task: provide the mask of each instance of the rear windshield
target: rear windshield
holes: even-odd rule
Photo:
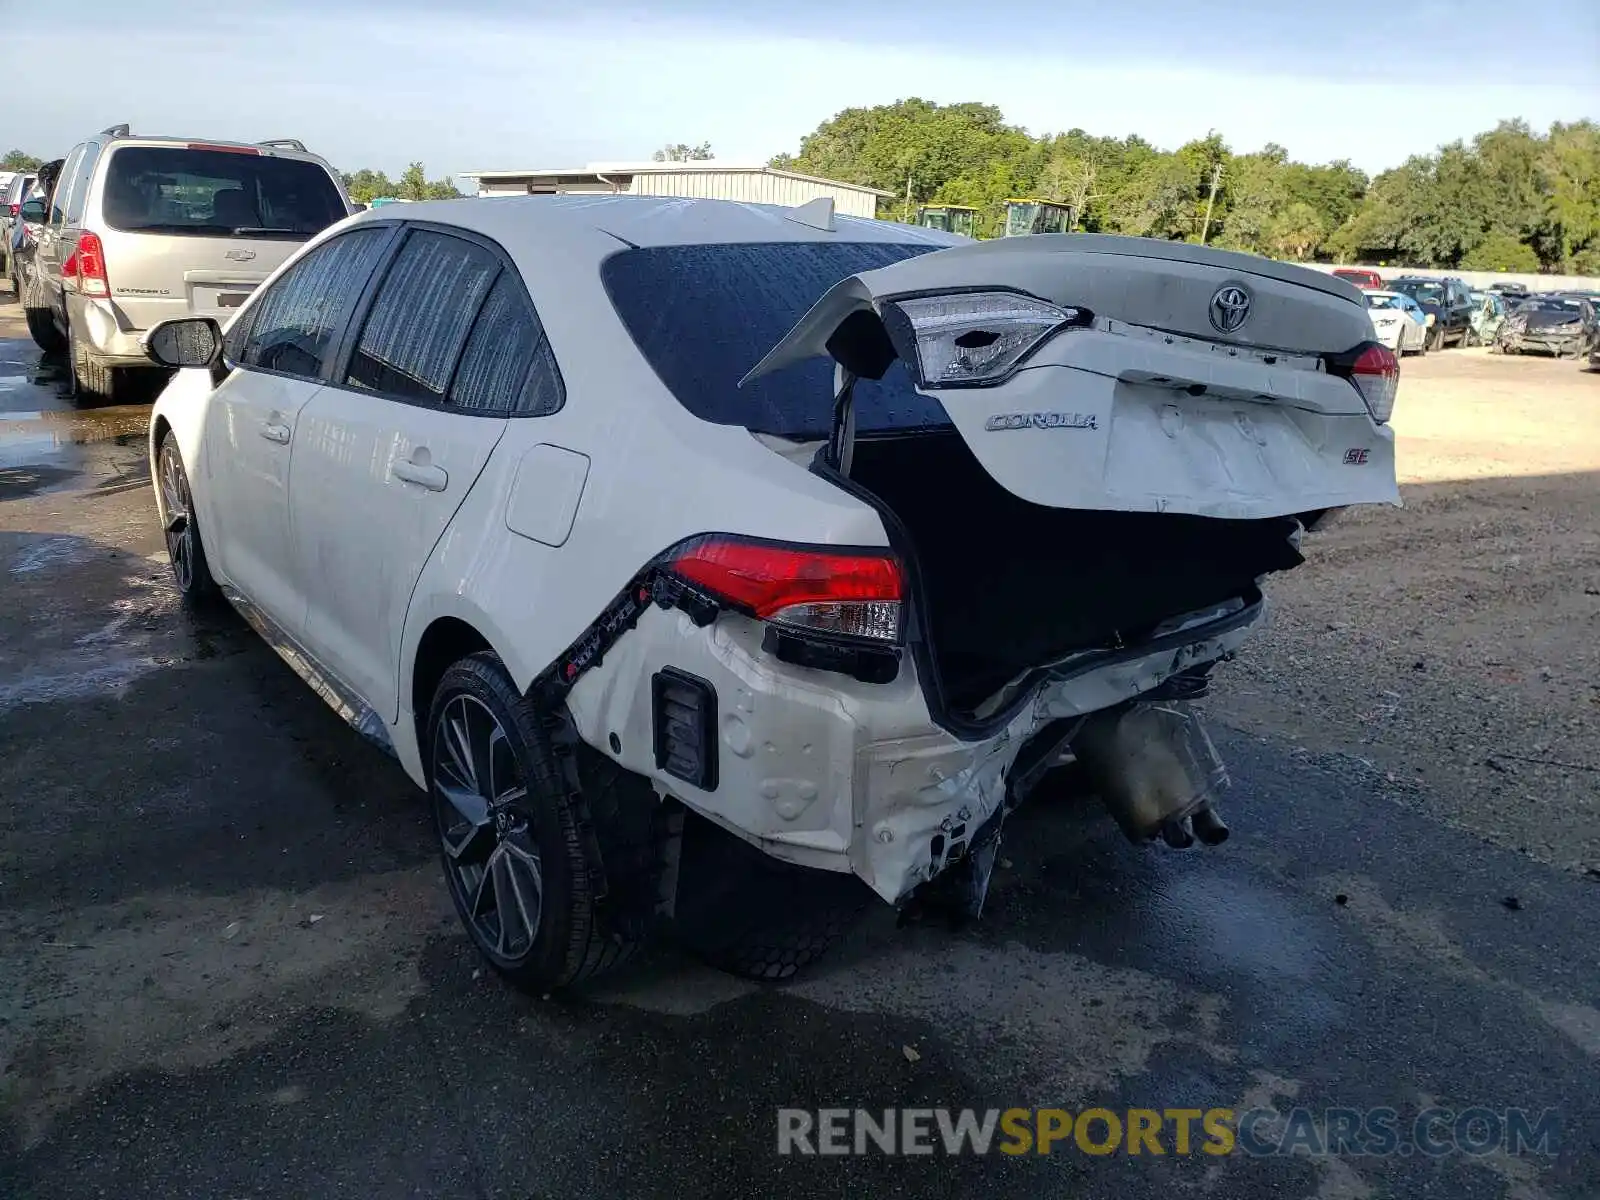
[[[101,205],[104,222],[119,231],[198,236],[244,236],[268,238],[305,239],[347,215],[330,174],[316,163],[264,155],[174,147],[127,147],[114,150],[107,169]]]
[[[1404,292],[1419,300],[1436,301],[1443,297],[1444,291],[1442,285],[1429,281],[1397,281],[1392,286],[1395,290]]]
[[[701,419],[796,439],[822,438],[830,431],[832,415],[833,360],[821,357],[794,364],[738,388],[738,383],[832,285],[849,276],[939,248],[921,244],[780,242],[635,248],[619,252],[602,263],[602,279],[615,308],[644,357],[682,405]],[[861,381],[854,392],[857,430],[862,433],[949,425],[939,403],[916,393],[898,361],[882,381]]]

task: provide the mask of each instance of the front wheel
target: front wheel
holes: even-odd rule
[[[432,701],[424,742],[431,803],[445,876],[454,905],[478,952],[514,985],[534,993],[583,982],[626,961],[641,942],[644,928],[617,915],[605,899],[627,890],[619,877],[608,890],[585,846],[586,809],[603,809],[615,796],[588,796],[573,789],[543,716],[520,694],[497,656],[487,651],[458,660],[443,675]],[[606,859],[614,870],[623,866],[621,855]],[[627,782],[609,778],[606,787],[625,787]]]
[[[174,580],[184,601],[195,608],[214,606],[220,596],[209,568],[199,526],[194,514],[191,491],[175,435],[169,429],[163,436],[157,452],[157,474],[158,510],[162,523]]]

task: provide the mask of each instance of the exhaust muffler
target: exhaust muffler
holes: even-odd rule
[[[1219,844],[1229,832],[1212,805],[1229,783],[1227,772],[1198,715],[1183,700],[1136,701],[1090,715],[1073,736],[1070,747],[1092,786],[1130,841],[1147,844],[1158,836],[1175,848],[1189,847],[1197,839],[1207,845]]]

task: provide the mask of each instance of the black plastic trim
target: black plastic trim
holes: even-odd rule
[[[900,651],[898,646],[842,637],[833,637],[800,628],[768,622],[763,637],[762,649],[783,662],[793,665],[847,675],[863,683],[884,684],[891,682],[899,675]]]
[[[703,791],[714,792],[718,784],[717,694],[713,685],[705,679],[668,665],[651,676],[653,759],[657,768]],[[695,728],[696,744],[692,749],[692,758],[699,770],[689,771],[676,767],[670,750],[671,738],[665,706],[670,688],[685,689],[697,698]]]

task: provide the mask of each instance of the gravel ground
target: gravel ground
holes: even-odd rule
[[[1220,675],[1214,712],[1241,728],[1276,732],[1311,749],[1359,755],[1388,776],[1398,796],[1483,837],[1555,864],[1600,875],[1600,377],[1568,361],[1493,356],[1482,350],[1448,352],[1406,362],[1396,415],[1404,508],[1350,512],[1307,541],[1308,564],[1272,583],[1273,626]]]

